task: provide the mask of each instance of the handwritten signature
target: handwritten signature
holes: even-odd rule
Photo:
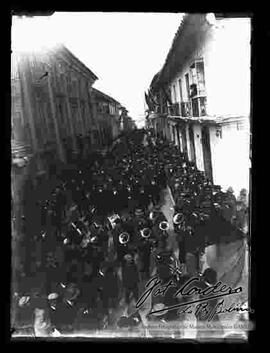
[[[181,312],[186,312],[190,311],[190,305],[197,303],[201,303],[201,304],[197,306],[196,313],[200,310],[204,310],[205,313],[209,314],[209,308],[207,308],[208,303],[204,303],[202,302],[207,302],[213,299],[240,293],[243,291],[242,287],[240,286],[234,289],[227,285],[219,281],[215,285],[204,288],[200,288],[193,284],[197,281],[199,282],[201,278],[195,277],[190,279],[174,293],[173,297],[176,298],[180,295],[184,298],[186,298],[195,294],[200,295],[199,299],[187,301],[160,309],[152,311],[148,314],[151,315],[159,312],[163,312],[180,308],[181,307],[187,307]],[[146,290],[140,297],[136,304],[136,308],[139,309],[151,295],[155,297],[158,296],[164,296],[168,289],[172,287],[178,287],[173,279],[169,280],[166,284],[162,284],[162,282],[157,275],[148,281],[145,286]],[[209,315],[211,319],[215,314],[221,313],[222,309],[222,305],[223,301],[220,301],[217,305],[215,310],[212,310],[213,315]]]
[[[253,313],[255,311],[254,310],[248,307],[244,307],[245,303],[244,302],[234,303],[227,307],[224,306],[224,299],[220,300],[213,308],[208,302],[206,303],[201,303],[195,306],[195,308],[191,305],[186,306],[184,309],[179,309],[178,311],[178,315],[182,313],[193,314],[196,316],[200,313],[201,320],[205,320],[210,321],[214,318],[216,314],[223,314],[235,312],[241,313],[245,312],[249,312]]]

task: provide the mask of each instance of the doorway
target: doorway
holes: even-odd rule
[[[191,124],[189,127],[189,133],[190,143],[190,147],[191,161],[196,162],[195,150],[194,139],[194,134],[193,127]]]
[[[183,153],[187,155],[187,144],[186,131],[186,127],[184,124],[181,128],[182,139],[182,143]]]
[[[209,130],[206,126],[202,127],[202,143],[203,153],[204,165],[205,173],[206,177],[212,181],[213,180],[212,175],[212,167],[211,154],[210,139]]]
[[[181,150],[182,149],[180,135],[179,130],[179,126],[177,125],[176,129],[177,133],[177,137],[179,149]]]

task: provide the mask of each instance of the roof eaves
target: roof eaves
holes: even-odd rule
[[[109,96],[103,92],[95,88],[93,88],[92,91],[106,99],[110,101],[119,105],[121,105],[120,103],[113,98]]]
[[[98,80],[98,78],[86,65],[71,52],[67,47],[62,44],[61,44],[57,46],[57,50],[58,49],[67,54],[70,58],[74,60],[85,70],[91,75],[94,80]]]
[[[173,39],[172,44],[166,57],[165,62],[161,70],[160,71],[160,76],[161,78],[163,74],[166,66],[170,59],[173,52],[175,48],[176,43],[182,32],[187,22],[190,17],[190,14],[187,14],[185,13],[182,18],[179,26],[177,30]]]

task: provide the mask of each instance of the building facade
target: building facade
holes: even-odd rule
[[[121,124],[121,128],[122,132],[128,132],[134,130],[136,127],[136,125],[132,118],[128,115],[128,110],[124,107],[122,105],[121,110],[120,118]]]
[[[32,164],[37,173],[46,172],[48,165],[48,156],[58,159],[64,163],[68,161],[72,153],[82,153],[80,139],[83,138],[88,148],[91,148],[91,140],[95,123],[92,110],[91,99],[91,87],[98,77],[82,63],[64,46],[57,46],[46,51],[40,52],[12,52],[12,75],[11,79],[12,105],[11,117],[12,127],[12,140],[23,146],[27,146],[31,150]]]
[[[25,234],[23,217],[26,213],[34,218],[38,208],[35,204],[36,200],[46,199],[58,182],[58,174],[76,160],[89,156],[92,152],[103,149],[113,141],[119,134],[119,103],[110,97],[92,88],[97,76],[80,61],[62,44],[42,50],[12,51],[11,62],[12,69],[11,76],[11,136],[12,158],[11,179],[12,201],[12,234]],[[37,212],[36,217],[41,217]]]
[[[95,133],[95,145],[100,146],[109,146],[118,136],[120,132],[120,110],[121,104],[113,98],[98,90],[94,88],[92,90],[92,101],[93,115],[96,122]]]
[[[161,71],[154,76],[150,87],[149,94],[154,106],[148,115],[148,126],[154,128],[156,132],[178,145],[182,152],[186,153],[191,161],[195,162],[198,169],[204,171],[213,182],[225,188],[232,187],[237,194],[243,188],[249,189],[250,141],[250,18],[229,18],[216,14],[188,14],[183,18]]]

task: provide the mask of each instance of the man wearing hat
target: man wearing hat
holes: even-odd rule
[[[112,311],[117,308],[119,302],[120,286],[119,280],[116,269],[116,265],[114,261],[105,261],[101,268],[100,272],[101,276],[101,289],[102,287],[101,295],[101,299],[104,312],[108,315],[112,314]]]
[[[57,293],[51,293],[48,298],[50,306],[50,311],[52,315],[53,319],[59,328],[60,332],[70,332],[74,329],[74,325],[78,310],[79,302],[78,304],[78,299],[80,292],[77,286],[73,283],[68,283],[65,287],[61,296]]]
[[[136,302],[138,299],[138,289],[139,275],[137,265],[136,266],[134,255],[129,253],[124,256],[124,262],[122,268],[122,283],[125,295],[125,301],[128,306],[130,303],[131,295]]]
[[[149,219],[149,221],[145,219],[145,220],[140,221],[136,230],[137,234],[137,243],[136,241],[137,246],[138,262],[138,267],[141,281],[143,281],[149,278],[150,272],[150,267],[151,253],[152,247],[151,224]]]
[[[185,226],[186,226],[185,222],[185,218],[184,214],[180,213],[176,205],[175,209],[175,213],[173,219],[174,227],[174,231],[176,235],[176,239],[178,246],[179,253],[178,257],[180,264],[184,264],[186,260],[186,244],[185,246],[186,241],[186,237]]]
[[[48,296],[49,311],[49,315],[52,326],[53,326],[60,334],[63,328],[63,316],[62,318],[63,311],[61,307],[61,300],[63,300],[59,294],[57,293],[50,293]]]
[[[215,307],[217,306],[219,299],[215,298],[203,302],[196,306],[195,316],[196,316],[198,324],[197,331],[197,337],[205,337],[211,335],[212,331],[223,331],[221,323],[220,325],[218,314],[213,315]],[[202,275],[201,280],[194,282],[194,285],[202,290],[205,290],[213,286],[217,283],[217,275],[216,271],[211,268],[206,268]],[[207,332],[206,327],[203,327],[203,323],[207,321],[208,319],[214,322],[215,328],[211,329]],[[203,299],[207,298],[207,295],[200,294],[198,299]],[[209,297],[214,296],[210,294]]]

